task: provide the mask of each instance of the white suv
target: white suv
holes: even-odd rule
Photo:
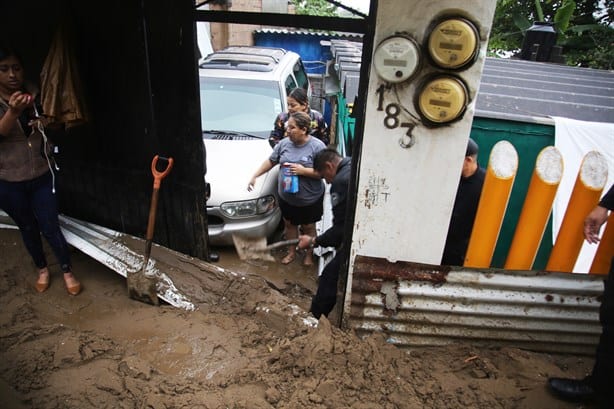
[[[246,237],[270,237],[278,227],[281,217],[277,197],[277,166],[266,174],[258,178],[254,189],[249,193],[247,186],[250,178],[264,160],[268,158],[272,150],[268,140],[276,115],[287,110],[286,101],[287,94],[296,87],[302,87],[310,93],[309,81],[302,62],[298,54],[278,48],[233,46],[208,55],[199,65],[201,112],[201,122],[206,153],[207,167],[206,181],[210,184],[210,196],[207,202],[208,228],[210,245],[232,245],[232,234],[239,234]]]

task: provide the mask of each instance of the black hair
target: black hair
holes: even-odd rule
[[[0,44],[0,61],[12,56],[16,58],[19,62],[19,63],[23,65],[23,61],[21,57],[17,51],[13,48],[5,44]]]
[[[326,148],[316,153],[313,160],[313,169],[317,172],[321,172],[324,168],[326,162],[330,162],[334,163],[343,158],[336,149],[332,148]]]
[[[466,151],[466,157],[472,156],[476,158],[479,151],[479,147],[475,141],[471,138],[469,138]]]
[[[308,105],[308,99],[307,92],[302,88],[294,88],[287,96],[292,98],[298,102],[303,105]]]

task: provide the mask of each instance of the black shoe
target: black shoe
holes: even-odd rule
[[[592,385],[590,377],[588,377],[581,380],[562,378],[548,378],[548,384],[551,390],[555,394],[562,399],[575,402],[585,402],[592,401],[595,397],[595,391]]]

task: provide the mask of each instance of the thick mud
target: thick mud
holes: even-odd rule
[[[591,357],[539,354],[512,348],[480,349],[461,344],[445,347],[402,350],[387,344],[379,334],[363,339],[331,325],[325,318],[317,322],[306,311],[317,282],[316,269],[303,267],[299,262],[286,266],[271,263],[238,261],[230,249],[220,249],[220,261],[209,270],[190,273],[183,285],[197,301],[197,309],[189,312],[166,305],[155,307],[129,299],[125,279],[80,252],[73,252],[74,271],[85,287],[77,297],[67,295],[57,265],[51,265],[52,283],[48,291],[40,295],[32,288],[37,275],[16,230],[0,228],[0,408],[149,408],[158,409],[181,408],[285,408],[289,409],[312,408],[392,409],[399,408],[575,408],[579,406],[555,400],[544,385],[548,376],[582,377],[591,369]],[[282,252],[273,254],[280,259]]]

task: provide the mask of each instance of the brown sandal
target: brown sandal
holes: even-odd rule
[[[46,269],[41,269],[39,272],[39,276],[35,286],[37,292],[41,293],[47,290],[49,286],[50,278],[49,271],[45,268]]]
[[[65,285],[68,293],[71,295],[75,296],[79,294],[81,290],[81,285],[72,274],[73,273],[65,273],[64,276]],[[67,278],[67,274],[68,276],[69,274],[68,279]]]

